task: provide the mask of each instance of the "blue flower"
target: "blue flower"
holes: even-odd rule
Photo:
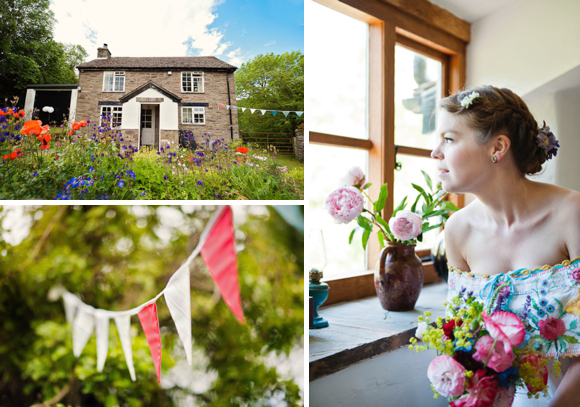
[[[555,309],[554,305],[550,304],[546,309],[548,313],[551,313],[555,311]]]
[[[92,161],[95,161],[95,159],[94,155],[90,155],[92,156],[90,157]]]
[[[547,287],[549,286],[549,282],[548,280],[544,280],[543,282],[542,280],[542,285],[543,287]]]
[[[544,289],[542,289],[539,291],[540,295],[544,296],[547,295],[547,291]]]
[[[518,376],[518,369],[519,368],[512,366],[497,375],[501,386],[508,388],[517,380]]]
[[[539,301],[539,305],[543,307],[545,307],[548,303],[548,301],[544,298],[543,298]]]
[[[546,316],[546,312],[544,310],[540,309],[537,312],[538,317],[542,318]]]
[[[94,171],[95,171],[93,166],[89,166],[88,169],[89,173],[93,172]]]
[[[141,193],[141,196],[145,196],[146,193],[144,189]]]
[[[125,187],[124,186],[124,180],[120,180],[117,182],[117,186],[121,188]]]
[[[131,170],[127,170],[127,176],[128,176],[133,179],[136,179],[136,174]]]
[[[202,186],[203,184],[203,183],[200,179],[197,183],[197,185],[198,185]]]
[[[166,174],[164,177],[164,180],[168,180],[168,176]]]

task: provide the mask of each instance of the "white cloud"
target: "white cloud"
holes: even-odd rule
[[[277,42],[273,40],[265,44],[264,45],[264,46],[268,46],[273,45]]]
[[[89,54],[89,60],[96,58],[97,47],[106,42],[113,56],[174,56],[197,55],[222,55],[233,43],[224,41],[225,30],[208,27],[217,19],[217,7],[224,0],[174,0],[162,3],[152,0],[88,0],[81,2],[70,0],[53,0],[51,7],[58,22],[55,26],[54,35],[56,41],[83,45]]]
[[[241,48],[237,48],[236,50],[231,51],[227,54],[227,58],[229,58],[228,63],[237,67],[240,67],[243,62],[245,62],[245,58],[242,56],[242,52]]]

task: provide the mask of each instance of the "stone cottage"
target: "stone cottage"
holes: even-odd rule
[[[157,149],[165,142],[178,143],[179,130],[191,130],[198,143],[205,131],[213,138],[235,139],[240,137],[236,109],[226,109],[225,105],[236,106],[234,72],[237,68],[212,56],[206,57],[112,57],[106,44],[98,50],[97,59],[77,66],[79,72],[78,95],[75,112],[75,120],[88,120],[99,123],[103,114],[110,114],[113,124],[121,130],[126,143],[136,146],[150,146]]]

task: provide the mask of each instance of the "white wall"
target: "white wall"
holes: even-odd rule
[[[154,89],[151,88],[144,91],[135,97],[123,104],[123,116],[122,129],[139,129],[141,103],[136,100],[137,97],[157,98],[163,98],[164,102],[158,103],[160,106],[160,130],[178,130],[178,104],[166,96]]]
[[[314,407],[351,407],[382,406],[395,407],[424,406],[435,407],[448,405],[446,399],[441,397],[435,401],[427,375],[427,368],[432,359],[436,357],[435,351],[428,351],[418,354],[404,346],[396,351],[378,356],[335,373],[310,382],[309,389],[309,406]]]
[[[471,41],[467,48],[467,87],[486,85],[499,85],[510,88],[522,96],[551,80],[580,65],[580,0],[521,0],[504,7],[472,24],[471,29]]]

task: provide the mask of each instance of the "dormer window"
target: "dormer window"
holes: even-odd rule
[[[121,71],[115,72],[104,72],[103,89],[104,92],[124,92],[125,84],[125,72]]]
[[[182,93],[203,93],[204,89],[203,72],[182,72],[181,78],[182,88]]]

